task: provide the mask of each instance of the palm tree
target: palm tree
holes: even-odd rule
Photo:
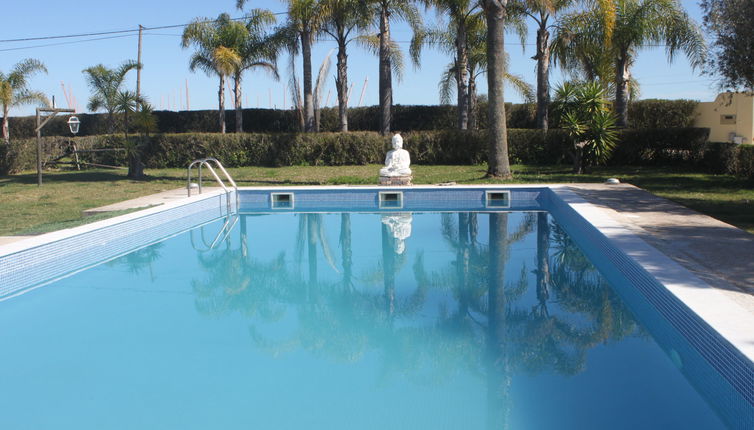
[[[275,79],[279,79],[276,63],[279,47],[272,37],[266,33],[267,28],[276,22],[275,14],[265,9],[253,9],[248,12],[246,19],[246,26],[247,32],[246,37],[238,48],[240,59],[239,67],[233,72],[234,90],[234,102],[236,125],[236,132],[243,132],[242,96],[241,83],[243,74],[246,70],[257,69],[262,69],[271,73]]]
[[[0,103],[3,107],[2,136],[7,145],[9,142],[9,112],[12,107],[23,105],[36,102],[40,104],[47,105],[48,101],[45,95],[41,92],[33,91],[28,88],[28,81],[35,73],[40,72],[48,73],[43,63],[34,59],[25,59],[14,66],[10,73],[6,74],[0,72]]]
[[[487,63],[488,95],[489,99],[488,106],[488,168],[487,177],[508,179],[512,177],[509,163],[506,120],[504,98],[504,83],[505,61],[504,39],[505,21],[507,13],[508,0],[479,0],[485,15],[487,26]]]
[[[89,100],[87,107],[90,111],[97,111],[104,108],[107,112],[109,131],[110,135],[114,133],[116,128],[115,114],[118,108],[118,97],[125,80],[127,73],[132,70],[140,67],[139,63],[132,61],[127,61],[118,67],[113,69],[108,68],[101,64],[83,70],[88,85],[93,93]]]
[[[134,179],[140,179],[144,177],[144,166],[141,160],[141,142],[131,142],[128,135],[129,127],[129,116],[138,112],[143,99],[132,91],[121,91],[116,95],[115,102],[116,112],[123,114],[123,126],[125,142],[125,146],[128,158],[128,172],[127,177]]]
[[[469,0],[421,0],[427,7],[434,6],[440,16],[448,15],[449,25],[444,28],[439,28],[425,34],[424,37],[428,37],[429,44],[454,54],[453,69],[456,84],[458,128],[465,131],[468,127],[470,109],[469,90],[469,49],[475,45],[470,45],[467,37],[470,26],[478,25],[482,20],[482,16],[478,8],[478,2]],[[418,49],[412,49],[412,55],[418,55]]]
[[[706,45],[700,29],[687,14],[678,0],[612,0],[613,10],[597,7],[582,12],[570,14],[564,17],[558,35],[556,57],[566,69],[582,69],[586,67],[598,67],[608,62],[613,69],[615,90],[615,103],[619,126],[624,127],[628,125],[627,108],[630,91],[631,74],[630,70],[640,49],[651,44],[665,44],[669,62],[680,50],[684,53],[694,68],[702,67],[706,56]],[[606,26],[610,21],[605,19],[605,14],[614,12],[615,18],[611,27]]]
[[[336,87],[339,111],[339,131],[348,132],[348,86],[347,63],[347,47],[349,43],[356,39],[355,32],[362,31],[369,25],[369,10],[363,0],[324,0],[323,3],[325,19],[321,31],[335,39],[338,46],[337,63]]]
[[[287,48],[292,55],[297,54],[299,41],[303,62],[303,87],[304,95],[303,99],[305,131],[310,132],[316,131],[315,120],[312,76],[311,49],[315,37],[320,30],[325,18],[324,10],[320,0],[281,0],[287,4],[288,19],[286,24],[276,32],[274,39],[280,41],[287,41]],[[240,9],[248,0],[237,0],[237,5]]]
[[[615,118],[608,106],[604,88],[596,82],[574,84],[567,82],[556,88],[556,99],[554,105],[554,110],[560,119],[560,127],[566,130],[573,143],[571,153],[574,163],[573,172],[578,174],[585,173],[590,165],[607,161],[617,140],[617,131],[615,127]]]
[[[391,131],[392,86],[392,73],[395,71],[399,78],[402,67],[398,45],[390,36],[390,17],[397,18],[406,21],[414,32],[414,38],[420,31],[422,20],[419,11],[411,2],[399,0],[368,0],[372,10],[372,16],[377,18],[378,34],[369,38],[361,39],[374,50],[374,46],[379,56],[379,100],[381,115],[379,130],[385,136]]]
[[[466,21],[465,38],[467,42],[466,55],[466,63],[468,82],[466,86],[468,109],[468,129],[476,129],[477,120],[476,115],[477,96],[476,91],[476,79],[486,72],[487,63],[486,50],[486,30],[484,16],[479,12]],[[421,35],[420,43],[424,43],[451,51],[455,50],[456,31],[452,26],[446,29],[442,28],[433,29]],[[460,77],[456,68],[460,67],[456,58],[448,65],[443,73],[439,84],[440,100],[441,104],[449,104],[454,85],[457,92],[462,87],[458,84]],[[526,100],[533,100],[534,96],[533,88],[526,82],[522,76],[507,73],[509,58],[506,53],[504,80],[509,86]],[[513,24],[514,29],[524,41],[526,35],[525,28],[520,20],[514,19],[508,22]],[[412,54],[418,54],[420,46],[412,46]]]
[[[555,16],[573,4],[575,0],[526,0],[521,5],[522,13],[530,17],[537,25],[536,53],[533,59],[537,60],[537,88],[536,93],[537,101],[536,124],[538,128],[546,131],[548,127],[548,109],[550,102],[549,71],[551,50],[550,30],[556,26]]]
[[[154,108],[142,95],[142,100],[140,104],[139,109],[135,116],[134,123],[139,133],[145,136],[149,136],[150,133],[157,130],[157,120],[154,114]]]
[[[198,18],[188,25],[184,30],[181,44],[184,49],[193,44],[197,49],[191,57],[189,66],[191,71],[198,69],[205,71],[208,75],[215,74],[219,76],[218,102],[219,106],[219,126],[221,134],[226,132],[225,117],[225,101],[224,90],[226,77],[231,76],[242,67],[242,58],[240,52],[244,42],[248,37],[248,31],[242,23],[232,20],[228,14],[220,14],[216,20],[210,20],[206,18]]]

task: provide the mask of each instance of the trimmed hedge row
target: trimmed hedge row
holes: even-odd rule
[[[707,149],[704,154],[704,165],[709,172],[716,173],[726,173],[748,178],[754,179],[754,145],[741,145],[728,142],[712,142],[707,145]]]
[[[629,108],[629,118],[633,128],[666,128],[691,127],[693,120],[693,110],[697,103],[689,100],[645,100],[630,103]],[[392,110],[394,131],[442,130],[456,128],[456,107],[451,105],[427,106],[395,105]],[[216,110],[196,111],[155,111],[159,133],[212,133],[218,131]],[[244,109],[243,114],[245,132],[262,133],[294,133],[299,131],[296,112],[289,110],[258,109]],[[378,106],[349,108],[349,131],[378,131],[380,111]],[[536,108],[534,104],[516,104],[506,103],[507,124],[510,129],[532,129],[536,127],[535,120]],[[81,121],[79,136],[101,135],[109,132],[106,114],[82,114],[77,115]],[[25,138],[34,137],[35,117],[10,117],[11,138]],[[320,130],[335,132],[339,126],[337,108],[323,108],[320,114]],[[50,136],[70,136],[65,116],[52,119],[44,129],[44,134]],[[478,128],[483,129],[487,128],[487,104],[483,103],[477,107]],[[226,110],[226,124],[228,132],[235,130],[235,111]]]
[[[629,103],[628,110],[629,126],[635,129],[651,128],[649,129],[692,127],[694,120],[693,112],[698,104],[698,101],[681,99],[677,100],[647,99]]]
[[[146,138],[143,159],[149,168],[184,167],[194,159],[206,157],[217,157],[227,166],[235,166],[358,165],[383,162],[384,156],[390,145],[390,139],[373,132],[351,132],[347,133],[266,133],[222,134],[212,133],[159,134]],[[622,130],[619,142],[610,161],[613,165],[686,164],[717,166],[711,170],[736,172],[745,176],[747,160],[735,161],[735,168],[729,167],[738,156],[733,149],[718,145],[705,145],[708,129],[684,128],[675,129]],[[408,132],[403,134],[405,148],[411,152],[413,164],[480,164],[486,162],[487,144],[486,131],[441,130]],[[538,164],[554,164],[570,161],[566,156],[569,142],[565,133],[560,130],[551,130],[547,133],[529,129],[508,129],[510,162],[515,163]],[[0,174],[25,169],[33,169],[35,165],[35,139],[16,139],[10,146],[0,145],[5,154],[0,154]],[[78,137],[74,139],[79,150],[124,147],[123,137],[118,135]],[[82,154],[81,160],[100,164],[125,165],[124,152],[95,152]],[[48,160],[63,155],[70,140],[65,138],[45,137],[43,150]]]

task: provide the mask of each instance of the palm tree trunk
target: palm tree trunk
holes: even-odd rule
[[[303,80],[304,100],[305,132],[311,132],[315,131],[315,124],[313,100],[312,74],[311,55],[311,33],[307,31],[303,31],[301,34],[301,38],[303,62]]]
[[[628,123],[628,117],[627,110],[629,90],[630,72],[629,70],[627,56],[625,55],[619,57],[616,63],[616,93],[615,104],[616,112],[618,117],[617,122],[617,127],[627,127]]]
[[[4,105],[3,109],[2,132],[2,137],[6,144],[9,144],[9,107],[8,105]]]
[[[218,103],[219,101],[218,118],[220,131],[222,134],[226,134],[225,113],[225,106],[224,108],[225,100],[224,92],[225,80],[225,76],[220,73],[220,83],[218,93]]]
[[[389,134],[391,130],[392,85],[391,80],[392,77],[390,53],[390,38],[389,15],[387,7],[383,5],[380,17],[379,65],[379,98],[381,115],[380,132],[383,136]]]
[[[116,127],[114,111],[109,109],[108,114],[108,124],[109,134],[115,134]]]
[[[548,131],[548,108],[550,103],[549,84],[550,51],[549,40],[550,35],[545,26],[547,21],[543,21],[542,27],[537,30],[537,52],[536,56],[537,64],[537,105],[536,122],[537,128]]]
[[[458,121],[458,126],[460,130],[465,130],[468,128],[469,114],[469,107],[467,87],[468,75],[468,56],[466,47],[467,41],[466,30],[464,22],[457,25],[456,50],[457,62],[456,67],[457,71]]]
[[[488,177],[508,179],[512,177],[508,156],[507,133],[504,98],[504,28],[507,0],[483,0],[482,4],[484,8],[487,25],[487,49],[488,69],[487,73],[489,101],[488,114],[488,168],[487,173]]]
[[[234,95],[235,123],[235,129],[236,133],[243,133],[243,118],[242,99],[241,78],[241,74],[238,72],[234,78]]]
[[[469,76],[468,97],[468,110],[469,114],[468,125],[468,129],[475,130],[478,128],[477,101],[475,79],[472,72]]]
[[[390,320],[394,314],[395,308],[395,262],[394,239],[387,225],[382,222],[381,229],[384,277],[383,279],[385,306],[386,315]]]
[[[350,289],[352,282],[352,240],[350,214],[346,213],[341,213],[341,228],[340,237],[341,253],[343,272],[343,279],[344,287]]]
[[[536,294],[543,312],[546,314],[547,310],[547,301],[549,298],[550,272],[549,263],[549,223],[547,213],[539,213],[537,220],[537,281]]]
[[[489,218],[489,249],[490,259],[488,267],[488,309],[487,313],[488,325],[487,329],[485,366],[487,371],[486,379],[487,383],[487,428],[508,429],[507,422],[508,411],[506,407],[510,402],[508,398],[511,384],[508,354],[506,318],[506,300],[504,284],[505,272],[505,263],[507,259],[507,233],[508,215],[504,213],[490,213]]]
[[[347,64],[346,41],[343,39],[339,39],[338,43],[337,66],[337,71],[336,82],[338,101],[340,129],[341,132],[348,132],[348,102],[347,95],[348,89]]]

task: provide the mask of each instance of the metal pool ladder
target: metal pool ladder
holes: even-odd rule
[[[187,168],[187,193],[190,198],[192,191],[191,173],[194,166],[198,166],[198,193],[202,194],[202,187],[203,183],[202,170],[205,166],[225,192],[229,214],[231,211],[231,190],[220,177],[212,166],[213,163],[224,175],[226,179],[233,188],[235,192],[236,209],[238,209],[238,188],[236,183],[222,165],[219,160],[209,157],[211,158],[206,158],[194,160]]]

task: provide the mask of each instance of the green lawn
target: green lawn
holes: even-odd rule
[[[124,170],[101,170],[46,172],[42,188],[36,187],[36,174],[29,172],[0,178],[0,235],[37,233],[70,227],[103,217],[82,219],[83,210],[166,190],[185,186],[185,169],[152,169],[147,171],[149,178],[145,181],[133,181],[126,179]],[[600,168],[590,175],[573,175],[567,166],[531,166],[517,165],[513,167],[515,178],[510,183],[549,183],[602,182],[609,177],[617,177],[622,180],[754,233],[754,183],[726,175],[715,175],[692,173],[664,168],[634,168],[620,167]],[[377,184],[379,165],[362,166],[315,167],[303,166],[276,168],[251,167],[228,169],[240,186],[318,185],[337,184]],[[418,166],[414,165],[414,182],[421,185],[452,181],[461,184],[488,183],[505,183],[501,181],[491,181],[484,178],[485,166]]]

